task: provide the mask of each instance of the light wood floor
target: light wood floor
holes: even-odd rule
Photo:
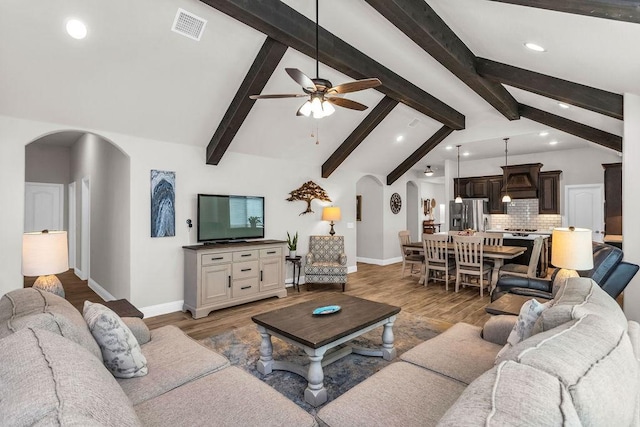
[[[490,316],[483,309],[490,301],[487,293],[480,299],[478,287],[468,287],[455,294],[452,282],[447,293],[444,288],[444,284],[430,282],[427,288],[417,284],[418,277],[407,275],[400,279],[401,263],[388,266],[378,266],[359,263],[357,273],[349,274],[346,294],[399,306],[404,311],[423,318],[431,328],[441,331],[460,321],[482,326]],[[177,312],[145,319],[146,323],[151,329],[170,324],[178,327],[195,339],[200,339],[252,324],[251,316],[267,311],[313,299],[322,293],[341,292],[340,285],[301,285],[299,293],[289,287],[287,298],[272,298],[212,312],[209,316],[195,321],[189,313]],[[99,303],[102,299],[89,288],[86,281],[81,281],[71,271],[58,275],[64,285],[67,299],[81,311],[85,299]],[[25,285],[30,286],[34,280],[25,279]]]

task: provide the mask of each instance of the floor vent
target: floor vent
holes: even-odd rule
[[[206,20],[180,8],[177,12],[171,30],[194,40],[199,41],[201,37],[207,22]]]

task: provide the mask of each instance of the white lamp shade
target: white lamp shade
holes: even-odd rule
[[[336,207],[333,206],[329,207],[325,207],[323,208],[322,219],[324,221],[340,221],[341,219],[341,211],[339,207]]]
[[[572,228],[555,228],[552,233],[552,257],[551,261],[552,265],[561,268],[575,270],[589,270],[593,268],[592,232],[590,229]]]
[[[46,233],[41,232],[27,233],[23,233],[22,274],[25,276],[39,276],[57,274],[69,270],[68,261],[67,231],[51,231]]]

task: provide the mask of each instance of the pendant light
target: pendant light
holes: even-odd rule
[[[457,205],[462,203],[462,199],[459,192],[459,181],[460,175],[459,171],[460,167],[460,149],[461,145],[457,145],[457,170],[458,194],[454,201]]]
[[[428,177],[430,177],[434,175],[434,171],[431,168],[431,166],[427,166],[426,170],[424,171],[424,175]]]
[[[508,176],[507,172],[508,160],[508,142],[509,138],[504,138],[505,146],[505,194],[502,199],[503,204],[504,203],[511,203],[512,200],[508,193],[508,182],[507,178]]]

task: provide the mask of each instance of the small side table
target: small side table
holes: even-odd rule
[[[115,312],[118,316],[123,317],[137,317],[141,319],[144,317],[144,314],[134,306],[126,299],[120,299],[118,300],[107,301],[102,304],[110,309]]]
[[[547,299],[531,296],[527,296],[507,293],[485,307],[486,312],[492,315],[513,315],[518,316],[521,308],[524,303],[534,298],[542,302],[548,301]]]
[[[287,262],[291,262],[293,266],[293,270],[292,283],[299,293],[300,292],[299,287],[299,283],[301,267],[302,263],[301,262],[302,257],[298,256],[294,257],[286,256],[285,259]],[[296,266],[297,268],[297,278],[296,275]]]

